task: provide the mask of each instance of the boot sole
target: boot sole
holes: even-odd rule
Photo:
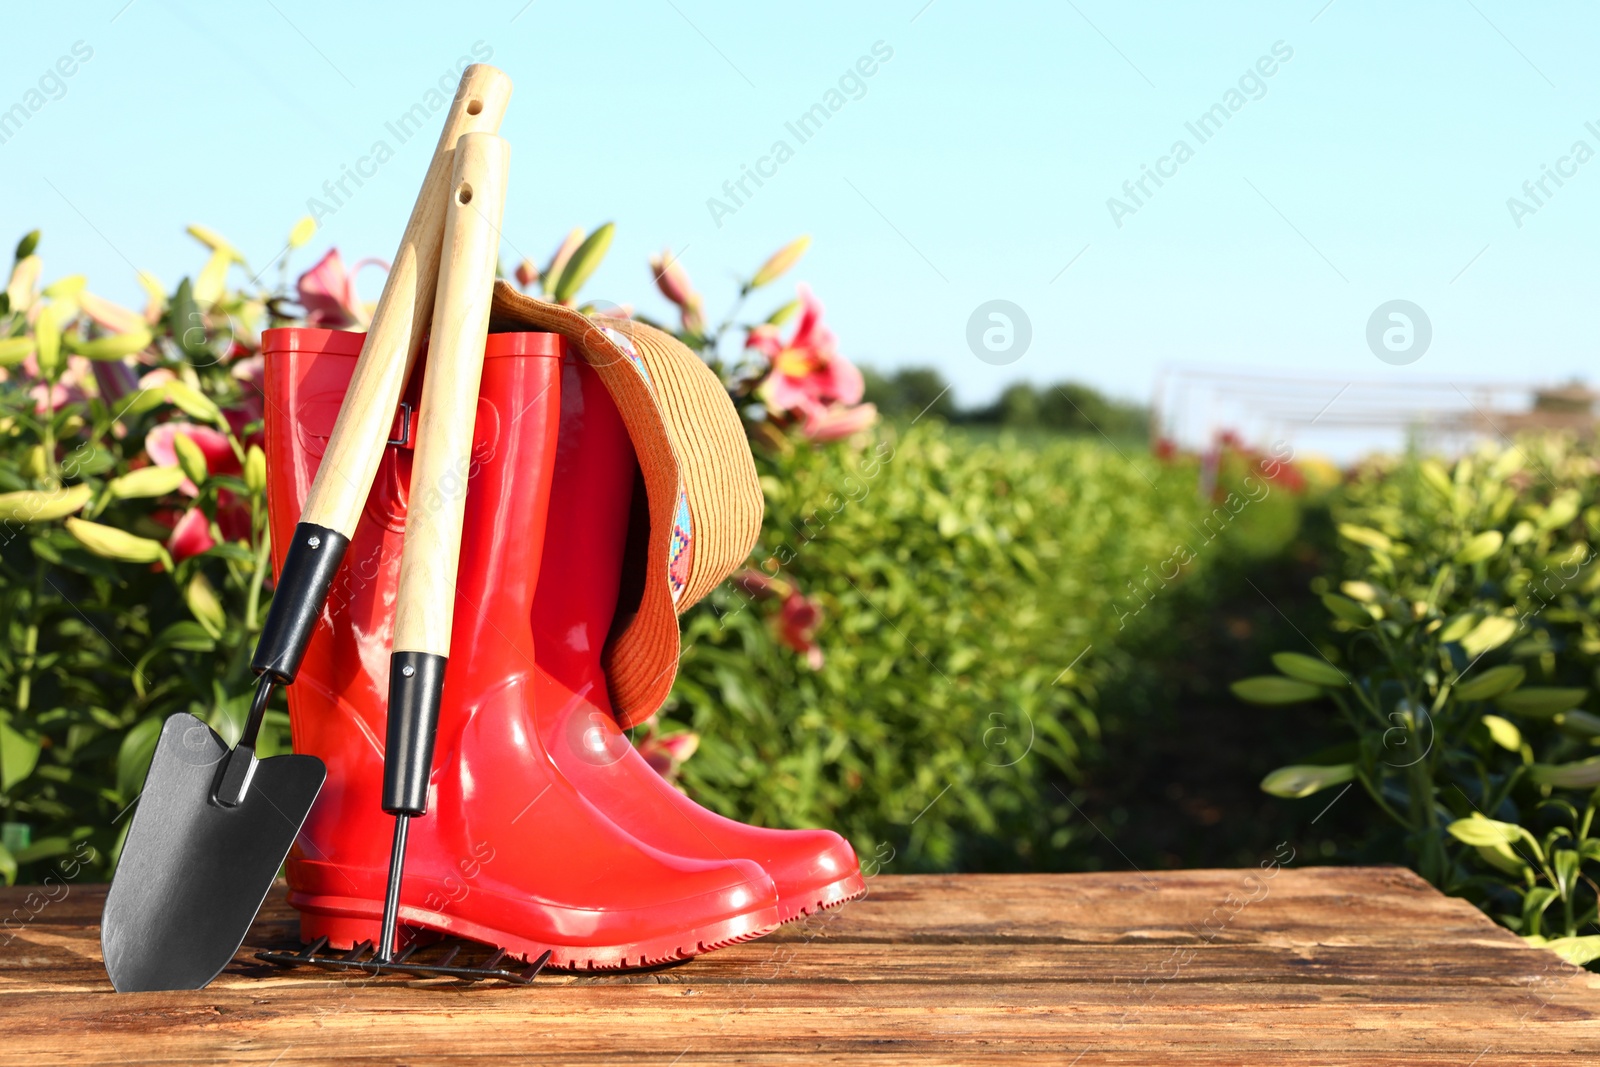
[[[845,878],[825,886],[819,890],[779,901],[778,908],[781,924],[793,921],[840,906],[865,896],[868,890],[863,876],[857,872]]]
[[[685,960],[711,951],[765,936],[781,925],[776,906],[745,915],[737,915],[680,933],[614,946],[572,946],[540,942],[455,916],[400,906],[400,925],[437,937],[460,937],[502,949],[513,958],[529,962],[549,950],[552,955],[545,969],[581,971],[608,971],[651,967]],[[290,893],[290,902],[300,913],[300,937],[305,944],[326,936],[330,948],[347,950],[363,942],[377,942],[381,936],[381,903],[352,898],[313,897]]]

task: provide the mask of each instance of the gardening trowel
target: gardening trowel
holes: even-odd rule
[[[252,664],[259,678],[246,727],[234,749],[200,719],[180,712],[164,724],[102,914],[102,945],[106,969],[118,992],[203,988],[232,960],[320,790],[326,772],[320,761],[308,755],[255,756],[257,731],[274,687],[291,683],[325,605],[329,588],[370,491],[400,398],[422,342],[435,298],[447,205],[453,200],[452,173],[455,146],[463,133],[496,133],[511,93],[510,79],[496,68],[476,64],[466,68],[373,317],[348,392],[277,581],[275,594]]]

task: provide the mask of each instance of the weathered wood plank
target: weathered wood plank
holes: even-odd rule
[[[0,937],[0,1064],[58,1062],[311,1064],[466,1063],[496,1057],[582,1063],[827,1063],[869,1054],[881,1062],[1051,1063],[1355,1063],[1524,1064],[1600,1062],[1600,978],[1524,944],[1461,901],[1445,898],[1405,870],[1342,868],[1264,872],[1216,871],[1068,876],[879,876],[865,900],[678,967],[627,976],[551,976],[529,990],[265,971],[249,959],[256,948],[294,938],[294,914],[275,893],[234,966],[204,992],[116,995],[99,965],[97,920],[104,887],[77,886]],[[0,917],[23,905],[27,889],[0,890]]]

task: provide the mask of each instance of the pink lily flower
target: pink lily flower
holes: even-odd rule
[[[794,590],[785,600],[781,608],[778,622],[779,636],[792,649],[803,656],[811,669],[818,670],[823,666],[824,660],[822,650],[813,640],[822,620],[822,606],[815,600]]]
[[[390,269],[387,261],[371,258],[361,260],[347,273],[338,252],[334,247],[318,263],[299,277],[297,287],[299,303],[305,308],[308,325],[327,329],[341,329],[359,325],[365,327],[371,315],[358,297],[355,286],[355,277],[364,266],[375,264]]]
[[[241,466],[226,435],[212,428],[185,422],[167,422],[154,427],[145,437],[145,449],[152,462],[159,466],[170,467],[179,466],[174,438],[180,433],[189,437],[200,449],[206,460],[208,471],[214,474],[238,474]],[[188,496],[198,496],[198,487],[186,477],[180,485],[180,490]]]
[[[793,333],[787,342],[781,341],[775,328],[753,328],[747,339],[747,347],[760,351],[769,359],[771,370],[757,392],[774,411],[804,413],[812,404],[825,405],[836,401],[848,405],[859,404],[865,387],[860,371],[837,352],[835,335],[822,323],[823,308],[807,285],[796,287],[803,307]]]
[[[208,521],[203,511],[196,507],[190,509],[178,520],[167,542],[167,547],[175,562],[197,555],[213,547],[216,543],[210,532]]]
[[[804,420],[801,424],[801,432],[809,439],[821,442],[831,441],[849,437],[874,425],[879,417],[875,404],[867,403],[850,406],[836,403],[824,407],[813,405],[804,409]]]

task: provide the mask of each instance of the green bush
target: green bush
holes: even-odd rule
[[[1505,448],[1487,446],[1449,466],[1417,457],[1371,464],[1350,481],[1334,512],[1346,550],[1343,571],[1319,585],[1330,621],[1316,643],[1274,656],[1278,674],[1238,681],[1236,695],[1257,704],[1281,706],[1326,699],[1347,724],[1354,741],[1341,750],[1269,774],[1262,787],[1283,797],[1302,797],[1354,781],[1400,833],[1395,851],[1441,889],[1470,897],[1512,928],[1583,963],[1600,957],[1600,936],[1582,933],[1596,921],[1595,875],[1600,867],[1600,838],[1593,835],[1600,777],[1600,724],[1593,692],[1600,658],[1600,569],[1593,544],[1600,531],[1600,482],[1594,449],[1555,438],[1531,438]]]
[[[1060,868],[1082,824],[1062,788],[1097,752],[1102,695],[1153,667],[1130,660],[1126,640],[1137,630],[1160,629],[1181,605],[1172,587],[1195,585],[1226,555],[1273,550],[1293,535],[1294,497],[1262,474],[1274,461],[1241,462],[1230,476],[1252,489],[1202,503],[1194,462],[1165,466],[1147,455],[1130,457],[1097,439],[1057,438],[1041,447],[1021,448],[1014,439],[974,440],[927,419],[900,434],[885,430],[876,442],[757,453],[769,509],[757,558],[768,583],[789,584],[820,602],[819,670],[778,640],[782,594],[761,601],[735,583],[687,616],[683,665],[667,719],[701,734],[701,747],[681,772],[691,796],[727,814],[770,826],[828,825],[847,833],[866,860],[896,855],[896,869]]]
[[[222,273],[236,261],[231,249],[218,249],[195,287],[186,280],[140,315],[98,299],[76,275],[36,290],[39,262],[31,239],[25,240],[0,307],[0,358],[9,377],[0,397],[0,616],[7,634],[0,656],[0,871],[6,881],[44,877],[70,851],[96,879],[110,873],[164,719],[179,710],[193,713],[231,739],[239,734],[250,694],[249,659],[268,599],[264,455],[250,441],[259,428],[259,399],[234,343],[240,325],[266,315],[262,304],[222,290]],[[269,712],[263,736],[268,753],[287,748],[287,717],[279,707]],[[143,351],[140,380],[126,357]],[[159,427],[167,449],[149,448]],[[157,450],[170,462],[151,463]]]

